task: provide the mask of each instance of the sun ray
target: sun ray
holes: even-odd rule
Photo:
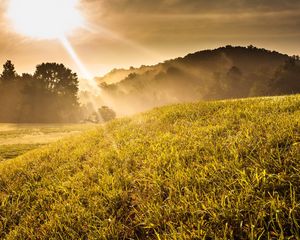
[[[75,63],[80,71],[81,73],[81,74],[87,82],[90,89],[88,89],[94,92],[92,93],[100,93],[100,89],[97,83],[94,79],[91,74],[87,69],[81,60],[78,56],[71,44],[69,40],[65,37],[60,37],[59,39],[63,46],[65,48],[69,55]]]

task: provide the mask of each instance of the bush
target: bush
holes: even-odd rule
[[[116,114],[113,110],[106,106],[102,106],[102,107],[98,109],[98,118],[101,118],[97,120],[99,121],[97,122],[107,122],[116,118]]]

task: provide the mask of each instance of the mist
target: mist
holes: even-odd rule
[[[297,81],[297,73],[299,69],[299,57],[295,56],[291,57],[290,56],[273,51],[257,48],[253,46],[241,47],[226,46],[221,48],[193,53],[181,58],[171,60],[152,66],[141,66],[140,68],[116,69],[102,77],[96,78],[102,90],[100,97],[88,96],[101,105],[107,105],[116,111],[119,116],[124,116],[146,111],[156,107],[172,104],[181,103],[192,102],[204,100],[213,100],[289,94],[295,93],[300,91],[299,81]],[[86,98],[81,95],[82,102],[86,102]]]

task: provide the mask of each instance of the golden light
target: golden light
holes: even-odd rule
[[[12,26],[14,31],[18,33],[34,39],[50,39],[59,40],[77,66],[92,92],[99,93],[100,89],[72,46],[70,42],[67,38],[67,35],[77,28],[84,27],[84,21],[78,8],[79,0],[9,0],[6,14]]]
[[[87,85],[89,88],[88,90],[94,93],[94,94],[98,94],[100,93],[100,89],[97,83],[93,78],[92,76],[86,68],[85,66],[80,59],[70,43],[67,38],[63,37],[62,37],[59,39],[62,44],[70,56],[76,64],[80,71],[82,75],[85,79],[86,82],[87,80]]]
[[[33,38],[44,39],[54,39],[63,37],[77,28],[83,25],[83,19],[78,9],[78,0],[8,0],[7,16],[16,32]]]

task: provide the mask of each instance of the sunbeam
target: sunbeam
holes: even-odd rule
[[[96,82],[93,77],[82,62],[75,51],[70,42],[66,37],[60,37],[59,39],[63,46],[65,48],[69,55],[75,63],[80,71],[85,80],[86,81],[90,91],[91,91],[95,94],[100,94],[101,90]]]
[[[65,37],[60,37],[59,39],[62,44],[68,53],[69,55],[76,64],[84,78],[84,81],[86,81],[88,89],[92,94],[96,96],[101,94],[101,89],[90,73],[82,62],[72,46],[69,40]],[[93,111],[97,114],[98,120],[99,118],[102,122],[103,120],[101,114],[99,114],[98,109],[99,107],[96,101],[93,97],[89,97],[88,99],[89,103],[92,105]]]

